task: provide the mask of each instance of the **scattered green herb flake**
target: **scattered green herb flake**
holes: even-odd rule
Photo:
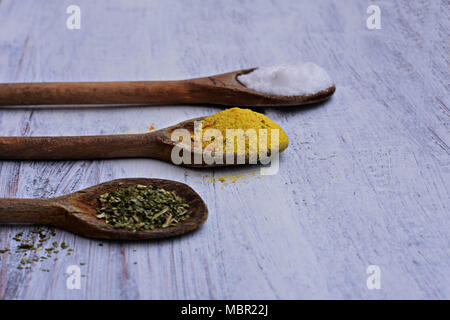
[[[23,232],[19,232],[21,233],[17,233],[13,238],[13,240],[16,240],[14,241],[18,242],[22,241],[21,237],[23,236]]]
[[[33,244],[21,244],[20,247],[22,249],[31,250],[35,250],[35,248]]]
[[[54,255],[58,254],[60,246],[64,249],[70,246],[64,242],[60,245],[56,241],[52,243],[50,247],[44,248],[48,240],[49,240],[57,234],[54,229],[37,228],[26,232],[21,232],[16,234],[13,239],[20,242],[13,252],[16,254],[25,254],[21,258],[17,267],[19,270],[23,269],[27,270],[31,268],[31,264],[35,262],[41,262],[41,263],[50,258],[54,261],[58,261],[58,257],[54,257]],[[11,252],[8,248],[0,251],[2,253]],[[48,269],[40,269],[47,272],[51,271]]]

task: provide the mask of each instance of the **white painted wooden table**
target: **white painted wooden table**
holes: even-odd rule
[[[125,177],[159,177],[188,183],[204,198],[210,210],[210,218],[200,230],[184,237],[158,242],[123,243],[107,242],[101,247],[95,242],[57,229],[56,240],[68,242],[75,249],[72,256],[33,265],[32,270],[16,270],[21,255],[0,255],[0,299],[201,299],[398,298],[450,298],[450,228],[449,41],[449,1],[284,1],[113,1],[1,0],[0,5],[0,82],[179,79],[224,72],[254,66],[312,61],[326,68],[336,81],[337,91],[330,102],[307,108],[260,109],[285,128],[292,144],[282,156],[279,175],[260,177],[256,167],[234,169],[190,170],[149,159],[63,162],[0,162],[0,197],[51,197],[71,192],[108,180]],[[76,135],[142,132],[153,123],[160,128],[194,117],[208,115],[222,109],[210,106],[144,106],[140,107],[4,107],[0,109],[0,136]],[[84,262],[81,290],[67,290],[66,285],[66,267]],[[0,248],[17,246],[12,238],[17,232],[31,230],[29,226],[0,226]],[[66,7],[75,3],[82,9],[81,30],[67,30]],[[366,29],[367,7],[372,4],[380,5],[382,30]],[[381,268],[381,290],[368,290],[366,269],[371,264]],[[251,175],[232,183],[210,182],[206,174],[216,178],[231,174]],[[49,268],[51,272],[40,272],[41,267]]]

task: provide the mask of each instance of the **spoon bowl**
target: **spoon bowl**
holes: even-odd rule
[[[171,180],[136,178],[130,179],[120,179],[107,182],[67,195],[55,198],[43,199],[0,199],[0,223],[32,223],[49,225],[60,228],[85,237],[91,238],[117,240],[141,240],[158,239],[182,235],[199,227],[207,220],[208,214],[207,206],[199,195],[191,188],[185,184]],[[152,230],[134,231],[123,229],[117,229],[105,223],[103,219],[98,219],[96,210],[99,206],[98,198],[102,195],[125,187],[138,184],[149,186],[155,186],[163,188],[169,191],[175,191],[189,206],[187,214],[191,217],[174,226]]]
[[[204,90],[208,92],[216,91],[214,96],[209,97],[211,104],[227,105],[234,106],[267,107],[276,107],[302,105],[320,102],[326,100],[332,96],[336,89],[334,85],[323,89],[312,94],[292,96],[288,96],[269,94],[253,90],[245,86],[245,85],[237,79],[241,75],[251,73],[259,68],[250,68],[226,73],[204,78],[194,79],[193,82],[197,84]],[[208,79],[209,83],[204,80]]]

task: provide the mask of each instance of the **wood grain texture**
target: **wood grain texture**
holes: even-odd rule
[[[78,160],[101,159],[126,158],[147,158],[162,159],[171,163],[171,153],[174,143],[166,133],[166,130],[159,130],[150,133],[134,134],[120,134],[88,136],[59,136],[37,137],[0,137],[0,159],[5,160]]]
[[[77,0],[83,12],[81,30],[68,31],[65,26],[67,1],[2,0],[0,6],[0,82],[63,81],[137,81],[183,79],[266,65],[312,61],[328,69],[338,88],[330,101],[306,108],[259,109],[282,126],[290,138],[290,146],[281,157],[279,174],[259,177],[258,167],[228,168],[205,170],[186,169],[150,159],[52,162],[0,161],[0,196],[31,198],[59,196],[108,180],[129,177],[151,177],[176,180],[191,185],[204,199],[210,210],[208,222],[200,229],[183,237],[157,242],[125,243],[109,242],[100,247],[97,242],[58,230],[57,240],[71,243],[74,255],[44,264],[51,272],[40,272],[38,264],[30,270],[16,270],[20,255],[0,256],[0,299],[152,299],[357,298],[368,299],[387,298],[450,298],[450,243],[449,194],[450,180],[449,41],[449,1],[331,1],[262,0],[258,1],[97,1]],[[0,136],[90,135],[144,132],[154,122],[159,129],[191,118],[209,115],[222,109],[209,106],[175,106],[149,106],[121,107],[12,107],[0,109]],[[67,290],[66,285],[66,267],[85,261],[81,290]],[[382,30],[366,29],[366,9],[372,3],[381,7]],[[0,226],[0,247],[15,247],[14,235],[30,226]],[[366,268],[373,263],[381,268],[381,290],[368,290]],[[221,183],[211,179],[232,174],[247,175],[251,177]]]

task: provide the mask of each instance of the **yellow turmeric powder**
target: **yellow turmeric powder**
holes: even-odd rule
[[[239,152],[237,145],[239,137],[245,141],[245,155],[254,152],[271,150],[272,146],[272,133],[276,139],[276,136],[273,130],[278,130],[278,138],[274,142],[274,148],[278,147],[280,153],[288,147],[289,141],[287,135],[279,125],[264,115],[247,109],[231,108],[205,118],[202,122],[202,148],[209,149],[214,152],[220,144],[216,141],[214,136],[210,139],[205,139],[204,133],[209,129],[216,129],[220,131],[223,140],[221,142],[224,152],[226,151],[227,139],[231,139],[227,132],[228,129],[235,129],[237,134],[237,138],[231,137],[234,141],[234,152]]]

